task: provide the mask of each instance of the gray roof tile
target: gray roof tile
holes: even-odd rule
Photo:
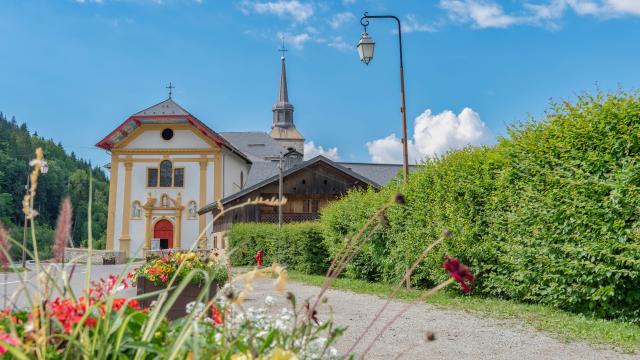
[[[285,153],[286,149],[282,146],[267,133],[265,132],[220,132],[219,134],[245,154],[253,161],[262,161],[279,158],[281,152]]]

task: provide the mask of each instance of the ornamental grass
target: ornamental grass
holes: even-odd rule
[[[408,304],[395,316],[389,320],[363,351],[356,352],[359,342],[379,319],[396,292],[390,295],[388,301],[349,350],[341,354],[336,349],[336,342],[344,335],[345,329],[337,325],[327,304],[326,291],[354,257],[380,228],[387,225],[385,213],[390,207],[403,206],[403,196],[399,195],[380,208],[353,237],[347,240],[327,271],[325,283],[315,298],[299,299],[286,289],[288,277],[286,268],[276,263],[232,276],[225,256],[215,253],[204,256],[194,248],[153,258],[137,268],[130,261],[119,274],[110,275],[107,279],[91,280],[91,254],[93,245],[91,235],[91,178],[89,182],[88,231],[88,255],[83,288],[79,290],[71,286],[75,277],[79,275],[77,259],[66,259],[67,266],[43,262],[38,255],[34,220],[37,215],[34,205],[43,152],[38,148],[36,159],[32,161],[31,187],[27,191],[23,205],[24,213],[31,226],[31,239],[34,251],[28,253],[34,260],[36,285],[20,277],[21,285],[0,315],[0,358],[15,359],[227,359],[231,360],[364,359],[384,331],[418,301]],[[457,280],[465,292],[475,279],[468,268],[453,258],[446,258],[442,267],[452,276],[424,293],[419,302]],[[245,302],[256,280],[261,277],[273,279],[274,289],[286,299],[286,307],[274,309],[275,299],[270,296],[264,298],[260,308],[248,307]],[[167,320],[166,315],[188,284],[198,284],[201,289],[196,300],[186,305],[186,316],[172,321]],[[137,277],[143,277],[161,286],[162,290],[125,298],[122,292],[135,284]],[[227,209],[219,205],[220,213],[207,225],[198,238],[202,237],[215,221],[227,211],[250,205],[278,205],[283,202],[258,198]],[[449,232],[445,231],[443,236],[424,250],[396,287],[397,291],[432,249],[447,240]],[[59,223],[60,247],[64,247],[70,224],[70,204],[65,202]],[[16,269],[8,254],[10,244],[21,245],[1,231],[0,251],[10,268]],[[209,296],[209,286],[226,283],[213,297]],[[29,306],[21,308],[13,305],[16,297],[24,298]],[[157,299],[150,307],[141,307],[142,300],[153,297]],[[433,333],[425,335],[428,342],[437,339]],[[398,351],[401,357],[407,351]]]

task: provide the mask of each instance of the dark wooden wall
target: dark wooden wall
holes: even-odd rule
[[[356,188],[366,188],[368,185],[323,163],[317,163],[284,178],[283,183],[283,193],[288,202],[283,207],[283,217],[286,222],[310,220],[317,219],[319,211],[331,201],[335,200],[346,194],[349,189]],[[227,213],[219,224],[214,225],[214,231],[224,231],[233,223],[244,222],[277,222],[278,207],[262,206],[247,206],[247,207]],[[260,197],[267,198],[278,197],[278,181],[253,191],[225,206],[230,206]]]

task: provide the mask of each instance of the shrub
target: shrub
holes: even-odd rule
[[[333,202],[323,209],[321,221],[323,227],[325,243],[333,259],[346,240],[356,234],[363,225],[384,203],[388,202],[394,192],[391,187],[378,191],[371,189],[366,190],[354,189],[339,201]],[[344,274],[348,277],[370,281],[379,281],[383,279],[383,270],[386,266],[385,259],[390,250],[387,244],[388,239],[385,230],[383,229],[371,234],[371,239],[357,256],[347,265]]]
[[[620,318],[638,321],[640,317],[640,225],[639,217],[640,197],[638,186],[640,179],[640,100],[637,96],[618,93],[610,95],[581,96],[576,104],[566,102],[555,104],[545,119],[539,122],[530,121],[511,131],[511,139],[502,142],[498,148],[508,160],[499,184],[500,198],[495,199],[503,210],[497,212],[488,235],[501,245],[500,265],[495,270],[484,291],[491,294],[544,303],[573,311],[609,318]]]
[[[605,95],[599,93],[593,96],[581,96],[575,104],[565,102],[552,105],[551,111],[540,121],[529,120],[510,129],[509,136],[491,148],[469,148],[451,152],[440,158],[426,161],[411,175],[408,183],[400,188],[406,198],[406,206],[387,210],[389,225],[373,234],[372,240],[344,274],[350,277],[371,280],[396,281],[420,252],[447,227],[455,235],[433,251],[411,279],[415,285],[433,285],[441,280],[442,274],[435,270],[445,254],[458,257],[469,264],[478,276],[477,293],[551,305],[567,310],[602,317],[640,321],[640,224],[638,212],[640,208],[640,103],[638,96],[621,93]],[[355,191],[325,209],[321,219],[329,252],[333,254],[345,237],[352,236],[370,215],[399,188],[393,184],[379,191]]]
[[[232,249],[231,256],[232,264],[236,266],[243,265],[255,265],[254,257],[258,250],[262,249],[264,254],[264,262],[268,264],[274,262],[280,263],[294,270],[315,274],[323,273],[327,270],[329,262],[329,255],[323,240],[321,224],[309,222],[310,223],[284,224],[280,230],[276,224],[245,223],[233,225],[228,235],[230,248]]]

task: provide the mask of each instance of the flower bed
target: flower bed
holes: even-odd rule
[[[166,315],[170,321],[187,315],[186,308],[187,304],[197,301],[199,296],[209,281],[207,295],[201,301],[207,301],[214,298],[217,292],[218,286],[224,284],[228,279],[228,270],[220,253],[214,252],[204,254],[193,252],[173,252],[162,256],[150,257],[146,263],[135,271],[137,279],[137,294],[141,295],[164,290],[168,287],[176,286],[189,275],[191,279],[171,306]],[[149,307],[157,300],[158,295],[142,298],[139,303],[144,307]],[[174,290],[170,290],[168,296],[172,295]]]
[[[187,315],[188,314],[186,310],[189,303],[196,302],[199,295],[203,289],[203,285],[189,283],[186,286],[169,309],[166,316],[170,320],[174,320]],[[137,282],[137,296],[154,292],[159,292],[166,289],[166,286],[162,285],[156,285],[155,283],[144,277],[138,277]],[[208,299],[212,299],[216,296],[218,288],[218,282],[212,282],[209,286],[207,297]],[[155,303],[158,297],[157,296],[147,297],[139,301],[140,305],[144,307],[149,307]],[[168,296],[172,296],[172,291],[170,291]]]
[[[229,276],[229,272],[222,255],[217,252],[212,252],[208,254],[200,254],[193,252],[174,252],[161,256],[153,256],[148,258],[146,263],[134,271],[137,278],[143,277],[156,285],[160,286],[165,285],[171,281],[178,282],[188,276],[191,277],[190,283],[197,285],[201,285],[205,282],[207,278],[211,281],[215,281],[221,284],[226,282]]]

